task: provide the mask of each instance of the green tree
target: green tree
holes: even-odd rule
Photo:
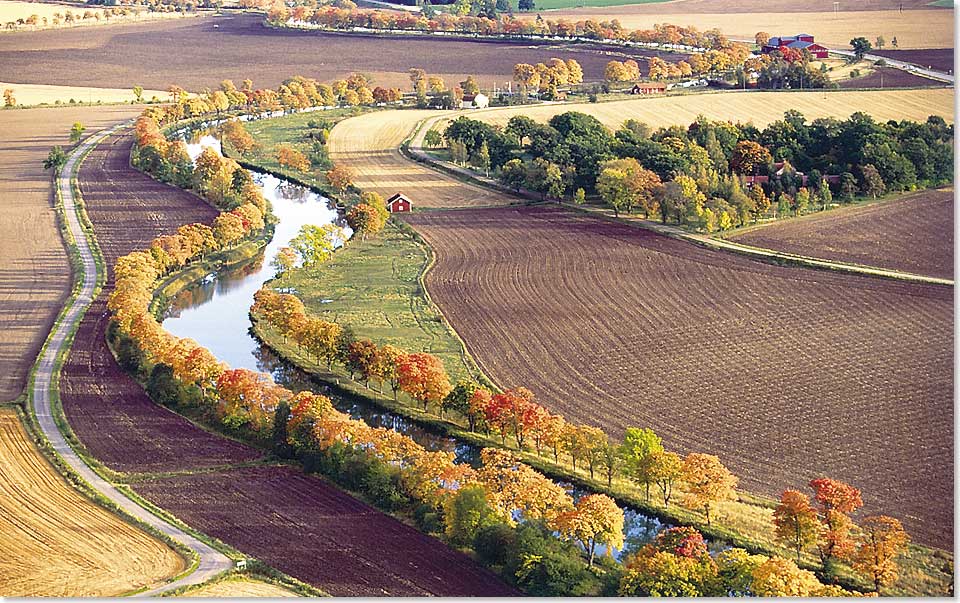
[[[288,443],[287,424],[291,415],[289,403],[285,400],[281,400],[277,406],[275,412],[272,435],[273,452],[280,458],[291,458],[293,454],[292,446]]]
[[[793,209],[796,216],[800,216],[806,213],[809,207],[810,201],[810,194],[808,189],[804,187],[801,187],[795,196],[793,202]]]
[[[639,428],[631,427],[626,430],[620,449],[620,456],[623,460],[626,473],[632,477],[637,483],[645,486],[647,501],[650,497],[650,486],[654,479],[649,466],[645,461],[650,455],[663,452],[662,440],[654,431],[648,428]]]
[[[75,143],[79,141],[82,135],[85,130],[85,128],[81,122],[75,122],[72,127],[70,133],[70,141]]]
[[[338,244],[344,240],[345,236],[341,227],[331,224],[325,224],[321,226],[311,225],[304,225],[297,236],[290,243],[290,247],[300,255],[303,267],[312,267],[328,259]]]
[[[434,148],[438,147],[442,144],[443,138],[441,133],[437,130],[431,129],[425,134],[424,141],[427,147]]]
[[[861,189],[864,194],[870,196],[875,200],[878,196],[883,195],[886,189],[884,181],[879,172],[873,165],[869,164],[862,167],[861,171],[862,173],[863,183]]]
[[[483,171],[485,175],[489,176],[489,172],[491,164],[491,160],[490,156],[489,147],[485,140],[481,145],[479,149],[474,155],[471,162],[474,167]]]
[[[463,165],[466,163],[468,155],[466,146],[463,142],[454,139],[449,141],[449,149],[452,161],[458,165]]]
[[[585,196],[585,192],[583,188],[577,188],[574,194],[573,201],[576,205],[582,205],[586,202]]]
[[[66,155],[61,147],[58,145],[52,148],[48,154],[48,156],[43,162],[44,169],[59,168],[66,162]]]
[[[872,48],[870,41],[866,38],[861,36],[862,37],[857,37],[850,40],[850,44],[857,60],[862,60],[865,54],[869,52]]]
[[[519,192],[526,182],[527,176],[526,168],[521,160],[515,158],[507,162],[501,167],[499,177],[500,182],[509,187]]]
[[[533,190],[541,193],[541,198],[546,199],[547,197],[560,198],[564,189],[563,173],[559,166],[545,159],[538,157],[531,162],[527,167],[527,187]]]
[[[142,97],[144,90],[142,86],[137,85],[133,87],[133,92],[135,99],[137,103],[142,103]]]
[[[844,203],[849,203],[853,201],[858,189],[856,178],[851,172],[845,172],[841,175],[840,186],[840,201]]]
[[[459,545],[467,545],[472,544],[478,533],[484,528],[501,522],[495,511],[489,503],[484,488],[477,484],[462,487],[455,495],[448,498],[444,508],[445,533],[452,542]]]

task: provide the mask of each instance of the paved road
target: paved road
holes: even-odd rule
[[[154,515],[127,497],[95,472],[80,459],[65,440],[53,418],[51,409],[53,384],[60,372],[54,370],[56,358],[61,349],[70,348],[66,341],[71,330],[80,320],[92,301],[98,274],[91,248],[78,218],[76,204],[71,185],[71,177],[83,154],[121,126],[117,126],[89,138],[71,153],[56,183],[63,200],[63,207],[68,227],[77,245],[82,261],[82,289],[64,318],[55,328],[48,339],[48,344],[38,363],[33,382],[33,406],[41,429],[56,451],[68,465],[95,489],[127,512],[195,551],[200,557],[199,567],[188,575],[141,594],[147,596],[184,586],[202,583],[219,573],[232,568],[234,564],[228,557],[173,525]]]

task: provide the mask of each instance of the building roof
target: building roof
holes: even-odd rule
[[[666,90],[667,84],[662,82],[640,82],[635,84],[634,88],[655,88],[659,89],[662,88]]]
[[[396,201],[404,201],[411,202],[411,200],[403,194],[398,192],[393,195],[386,200],[385,204],[391,204]]]
[[[814,43],[805,41],[796,40],[785,45],[789,48],[800,49],[807,48],[814,45]]]

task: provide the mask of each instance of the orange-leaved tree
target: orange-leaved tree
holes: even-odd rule
[[[430,404],[439,405],[452,388],[441,360],[437,357],[427,353],[412,353],[399,357],[397,364],[398,380],[400,389],[422,404],[424,411],[428,410]]]
[[[704,511],[709,526],[711,522],[711,509],[718,503],[733,497],[738,479],[720,462],[718,456],[700,453],[690,453],[684,461],[683,470],[683,481],[687,484],[688,490],[684,504],[690,508],[705,510]]]
[[[580,498],[573,510],[560,514],[554,522],[554,526],[564,537],[576,540],[582,544],[589,554],[589,565],[593,565],[597,544],[607,545],[607,554],[611,556],[613,548],[622,548],[624,540],[624,514],[613,499],[603,494],[592,494]]]
[[[820,478],[811,481],[809,485],[815,492],[815,499],[819,506],[818,513],[821,525],[818,543],[819,552],[825,571],[834,560],[848,559],[854,551],[855,544],[850,534],[853,523],[848,515],[861,507],[863,503],[860,490],[840,481],[828,478]]]
[[[855,568],[874,582],[875,589],[878,593],[880,588],[894,583],[898,576],[896,559],[905,549],[910,539],[898,519],[882,515],[875,515],[864,518],[860,525],[860,532],[857,538],[857,549],[853,559]]]
[[[775,508],[773,521],[776,527],[775,532],[777,539],[795,550],[797,563],[799,563],[803,549],[817,542],[820,526],[816,511],[811,505],[807,495],[795,490],[787,490],[782,493],[780,504]]]

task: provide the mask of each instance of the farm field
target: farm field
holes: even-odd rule
[[[81,321],[72,349],[63,367],[60,386],[65,414],[74,432],[96,458],[112,469],[123,472],[147,472],[181,470],[255,459],[261,455],[258,451],[207,432],[167,409],[153,403],[138,384],[118,366],[106,344],[104,335],[108,322],[106,302],[110,289],[110,281]],[[198,221],[210,221],[218,212],[190,193],[159,183],[130,167],[128,158],[133,137],[126,132],[112,136],[94,149],[81,166],[79,179],[87,210],[110,273],[117,257],[144,247],[157,235],[174,231],[181,224]]]
[[[85,124],[88,134],[138,114],[140,107],[72,107],[68,108],[0,111],[0,198],[17,201],[3,203],[0,213],[0,231],[6,235],[0,241],[0,255],[4,268],[0,275],[0,401],[17,397],[24,388],[27,374],[70,288],[70,270],[66,252],[61,240],[54,208],[53,189],[50,172],[43,169],[42,162],[53,145],[69,145],[69,131],[75,121]]]
[[[151,500],[198,529],[331,594],[352,595],[388,592],[447,595],[511,592],[498,579],[465,556],[354,499],[324,481],[308,477],[287,467],[262,467],[218,473],[215,468],[258,458],[260,451],[202,430],[182,417],[153,403],[136,382],[120,370],[103,341],[107,315],[104,305],[105,293],[96,301],[83,319],[63,374],[61,389],[66,415],[75,432],[93,455],[114,470],[138,474],[162,472],[189,472],[193,474],[135,486]],[[81,166],[80,179],[86,207],[108,266],[121,254],[145,246],[157,233],[169,231],[179,224],[212,218],[215,211],[192,194],[158,183],[128,166],[131,137],[126,131],[111,137],[95,149]],[[409,560],[408,550],[421,550],[428,561]],[[318,517],[331,517],[332,527],[316,524]],[[264,518],[274,518],[268,530],[264,530]],[[296,522],[277,519],[282,516],[298,518]],[[362,540],[357,534],[377,534]]]
[[[439,208],[498,205],[516,202],[509,197],[482,187],[459,182],[403,157],[398,148],[420,121],[427,118],[451,114],[444,111],[395,110],[374,112],[342,121],[332,129],[327,145],[329,157],[335,163],[347,165],[355,171],[354,185],[363,190],[377,192],[386,198],[400,191],[416,201],[416,207]]]
[[[889,67],[873,68],[869,74],[857,78],[843,80],[839,82],[840,89],[851,88],[882,88],[886,89],[897,88],[917,88],[928,87],[933,88],[937,87],[942,88],[944,83],[912,73]],[[918,94],[924,94],[921,90]]]
[[[555,19],[562,16],[571,20],[593,19],[598,21],[616,19],[627,29],[648,29],[659,23],[668,23],[695,27],[701,30],[718,28],[729,37],[752,41],[757,31],[766,31],[774,35],[791,35],[799,32],[793,30],[798,28],[815,36],[817,41],[833,48],[849,49],[849,40],[861,35],[872,41],[880,34],[889,40],[897,36],[900,49],[941,49],[953,46],[953,13],[949,10],[908,10],[899,13],[895,4],[887,10],[843,10],[834,14],[832,5],[817,12],[803,12],[801,24],[796,25],[798,15],[793,11],[777,11],[769,7],[751,11],[742,10],[728,11],[718,6],[716,12],[684,12],[685,3],[671,4],[635,5],[601,8],[588,8],[552,11],[544,15]],[[728,1],[725,6],[733,6],[736,2]]]
[[[940,189],[908,194],[901,198],[857,207],[850,207],[779,222],[733,235],[731,240],[748,245],[819,258],[869,265],[943,278],[954,278],[954,194],[952,189]]]
[[[539,207],[416,213],[406,218],[434,247],[438,261],[427,277],[427,288],[486,373],[503,387],[525,386],[534,391],[541,403],[573,420],[596,424],[619,436],[627,426],[651,427],[676,451],[715,453],[740,477],[743,488],[770,496],[826,473],[863,489],[867,512],[884,512],[901,518],[917,542],[950,549],[952,529],[953,410],[952,405],[953,290],[762,264],[739,256],[710,251],[646,231],[561,210]],[[919,498],[913,495],[920,488],[929,495]],[[911,433],[909,443],[896,434]]]
[[[132,87],[127,89],[109,88],[99,88],[76,86],[61,86],[37,84],[17,84],[0,82],[0,90],[12,90],[18,106],[31,106],[45,104],[52,105],[57,104],[72,105],[71,100],[80,103],[94,104],[101,103],[130,103],[135,102],[136,98],[132,91]],[[160,100],[167,100],[169,95],[165,92],[158,90],[144,90],[142,97],[143,101]]]
[[[751,122],[759,128],[782,118],[785,111],[795,108],[810,121],[819,117],[845,118],[857,111],[869,112],[878,122],[891,119],[925,121],[929,115],[939,115],[949,122],[953,122],[953,89],[939,88],[923,91],[899,90],[816,92],[731,92],[715,94],[697,94],[597,103],[563,104],[500,108],[472,112],[470,116],[488,123],[503,125],[514,115],[523,114],[543,123],[554,115],[570,111],[580,111],[592,115],[614,130],[627,119],[637,119],[655,127],[690,124],[701,114],[712,120],[728,120],[734,122]]]
[[[137,15],[123,16],[112,16],[109,21],[105,19],[102,20],[104,9],[93,6],[81,4],[64,4],[33,2],[24,2],[16,0],[0,0],[0,24],[5,24],[36,15],[41,21],[36,25],[21,26],[21,29],[33,30],[38,29],[58,29],[93,26],[132,21],[143,21],[163,19],[175,19],[187,16],[181,13],[168,13],[150,12],[141,8]],[[71,23],[62,23],[53,26],[52,21],[56,15],[64,16],[69,10],[78,18]],[[45,17],[48,21],[47,26],[42,22]],[[88,18],[81,18],[88,13],[92,16]],[[101,18],[94,18],[99,14]]]
[[[279,598],[298,597],[298,594],[282,586],[254,579],[244,578],[231,578],[201,587],[190,591],[182,596],[192,598],[247,598],[251,597],[266,598]]]
[[[351,325],[358,336],[368,338],[380,344],[388,343],[406,350],[429,352],[441,358],[453,382],[469,375],[461,355],[461,344],[451,334],[420,292],[418,278],[427,260],[426,249],[392,226],[388,226],[381,234],[364,242],[357,239],[315,269],[296,269],[273,281],[270,286],[279,290],[293,289],[304,303],[309,314],[344,325]]]
[[[789,13],[830,12],[834,10],[833,0],[812,0],[800,3],[789,0],[669,0],[665,2],[640,2],[631,4],[620,2],[620,9],[631,12],[652,14],[671,13],[695,14],[700,13],[747,13],[766,12]],[[929,0],[906,0],[902,2],[898,0],[859,0],[852,6],[842,2],[838,8],[843,11],[853,8],[860,11],[893,10],[901,6],[906,10],[937,10]],[[591,6],[602,6],[599,2],[584,0],[581,4]],[[793,19],[807,17],[794,14]],[[536,4],[537,9],[542,8],[539,0]],[[569,5],[573,6],[576,0],[572,0]]]
[[[173,477],[134,485],[138,492],[204,532],[233,545],[276,568],[335,596],[503,596],[517,593],[468,557],[320,481],[289,467],[256,467],[199,475]]]
[[[950,48],[943,48],[923,50],[871,50],[871,54],[874,54],[892,59],[914,63],[943,71],[952,71],[954,66],[954,50],[951,46]]]
[[[186,570],[185,561],[171,548],[85,498],[63,479],[36,448],[13,409],[0,407],[0,564],[0,595],[8,597],[112,597],[155,584]]]
[[[582,64],[587,80],[602,80],[604,67],[611,57],[588,47],[560,48],[544,44],[446,40],[410,37],[390,38],[270,29],[262,26],[262,15],[246,14],[221,17],[168,21],[84,30],[25,32],[12,36],[0,36],[0,73],[24,83],[34,83],[126,89],[138,84],[146,88],[164,90],[174,83],[192,91],[217,87],[224,78],[232,78],[237,84],[249,77],[257,87],[274,87],[287,78],[297,74],[328,81],[359,71],[369,75],[376,85],[410,88],[408,68],[416,66],[443,76],[449,85],[475,74],[484,88],[510,81],[515,62],[546,62],[552,57],[576,59]],[[661,54],[637,49],[628,52],[637,57]],[[186,49],[206,48],[210,52],[182,52]]]

